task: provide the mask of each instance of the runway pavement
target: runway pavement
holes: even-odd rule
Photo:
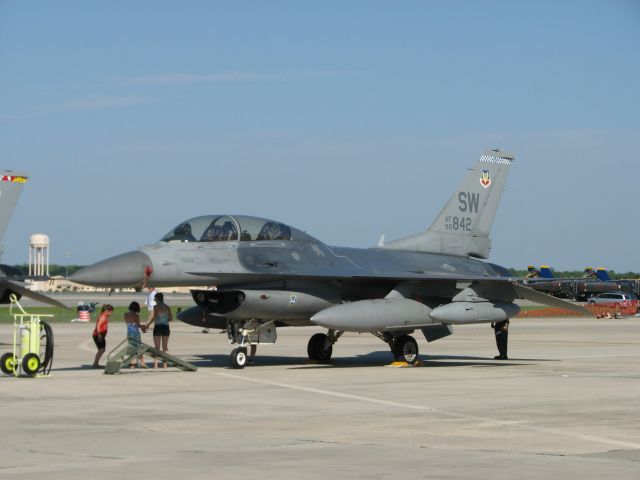
[[[95,349],[90,337],[92,324],[54,324],[56,352],[50,378],[29,379],[0,376],[0,478],[94,479],[173,478],[271,478],[275,479],[378,478],[593,478],[640,479],[640,318],[617,320],[573,319],[524,319],[511,321],[509,361],[492,360],[497,351],[489,325],[457,326],[455,335],[430,344],[417,334],[425,367],[397,368],[386,365],[392,360],[385,344],[370,335],[345,334],[334,347],[334,362],[329,365],[308,364],[305,346],[315,327],[280,329],[277,345],[259,347],[256,365],[239,371],[227,368],[230,348],[225,335],[212,330],[209,334],[178,322],[171,327],[170,351],[198,365],[198,372],[126,370],[112,377],[89,368]],[[124,338],[124,325],[113,322],[108,338],[107,350]],[[10,350],[11,325],[0,323],[0,354]]]

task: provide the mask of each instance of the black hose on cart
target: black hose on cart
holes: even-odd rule
[[[44,339],[45,346],[44,351],[44,355],[42,359],[41,370],[44,375],[48,375],[51,369],[54,352],[54,340],[53,329],[47,322],[41,321],[42,332],[41,336],[41,340]]]

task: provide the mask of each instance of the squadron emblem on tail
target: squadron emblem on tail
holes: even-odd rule
[[[485,169],[481,170],[481,176],[480,181],[481,185],[485,188],[487,188],[491,185],[492,181],[490,177],[490,173],[488,169]]]

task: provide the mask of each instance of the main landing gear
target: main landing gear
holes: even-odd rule
[[[229,358],[230,367],[234,369],[242,369],[249,364],[248,347],[264,343],[276,343],[276,328],[273,321],[263,323],[257,320],[248,321],[229,321],[227,325],[227,332],[230,343],[238,345],[232,351]],[[417,342],[409,333],[413,333],[413,329],[401,332],[372,332],[374,336],[378,337],[389,345],[395,361],[414,365],[419,359],[419,350]],[[325,333],[316,333],[309,340],[307,347],[308,358],[312,361],[320,363],[326,363],[330,361],[333,353],[333,346],[344,333],[344,331],[329,330]]]
[[[387,332],[375,332],[374,335],[387,343],[390,347],[396,362],[405,362],[409,364],[415,364],[419,358],[419,350],[417,342],[413,337],[405,333],[397,334],[397,336]],[[329,330],[328,334],[318,333],[313,335],[308,342],[307,350],[309,359],[321,363],[327,363],[331,358],[333,345],[344,332]]]
[[[329,330],[328,334],[318,333],[313,335],[308,342],[307,351],[309,359],[320,363],[326,363],[331,359],[333,343],[336,343],[339,338],[344,332],[336,332],[333,330]]]
[[[419,350],[418,349],[418,345],[415,339],[409,335],[403,335],[396,338],[392,347],[392,351],[395,361],[405,362],[409,364],[414,364],[418,359]]]
[[[394,357],[394,361],[399,362],[405,362],[409,364],[415,364],[419,358],[419,351],[417,341],[411,336],[405,333],[400,333],[395,336],[388,332],[374,332],[373,334],[388,344]]]

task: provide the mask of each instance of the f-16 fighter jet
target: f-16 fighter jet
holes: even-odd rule
[[[333,346],[344,332],[369,332],[387,343],[397,360],[413,363],[418,359],[418,344],[411,334],[420,329],[429,342],[451,334],[453,325],[500,321],[517,315],[520,309],[513,301],[523,298],[550,305],[561,306],[585,315],[589,313],[567,302],[513,283],[506,268],[480,260],[488,258],[491,246],[490,231],[514,155],[492,149],[484,153],[462,182],[431,226],[424,232],[366,249],[332,247],[301,231],[277,221],[241,215],[207,215],[186,220],[171,230],[157,243],[99,262],[75,273],[71,279],[84,284],[107,287],[157,286],[214,286],[218,289],[196,289],[191,292],[197,305],[179,314],[179,320],[201,327],[226,329],[231,343],[238,345],[231,354],[231,364],[235,369],[246,366],[248,345],[275,342],[278,327],[315,325],[327,328],[327,333],[314,334],[308,342],[309,359],[326,363],[331,357]]]

